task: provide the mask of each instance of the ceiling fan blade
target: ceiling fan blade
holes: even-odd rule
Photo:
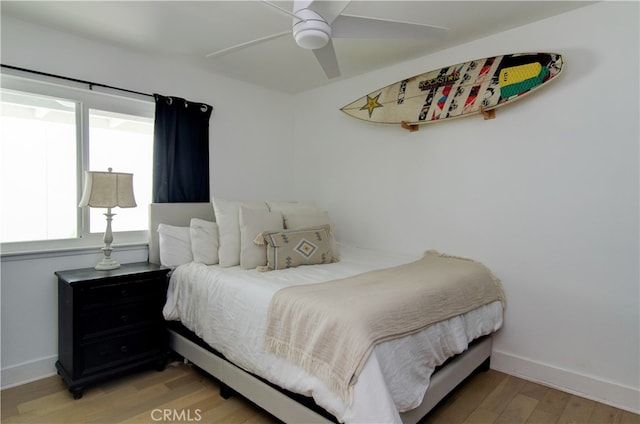
[[[332,36],[343,38],[360,38],[387,39],[391,38],[400,39],[430,39],[443,37],[448,29],[443,27],[406,22],[374,18],[343,14],[337,17],[332,26]]]
[[[313,0],[307,7],[323,17],[328,24],[331,25],[347,6],[350,2],[350,0],[343,0],[339,1],[335,0],[328,1],[324,0]]]
[[[262,3],[272,7],[281,13],[290,17],[292,17],[299,20],[300,18],[297,17],[294,13],[279,6],[270,1],[266,0],[262,0]]]
[[[327,77],[327,78],[331,79],[340,76],[340,72],[334,48],[331,39],[328,44],[322,48],[313,50],[314,55],[323,69]]]
[[[243,43],[210,53],[206,55],[207,58],[219,56],[230,53],[234,51],[267,41],[287,35],[291,35],[291,31],[281,32]]]

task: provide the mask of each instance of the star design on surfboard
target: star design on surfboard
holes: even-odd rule
[[[378,95],[374,97],[370,97],[368,94],[366,103],[362,108],[361,106],[360,110],[368,110],[369,116],[370,119],[371,117],[374,109],[378,108],[379,107],[383,107],[383,105],[378,102],[379,96],[380,98],[381,93],[378,94]]]

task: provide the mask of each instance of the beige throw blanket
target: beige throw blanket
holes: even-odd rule
[[[483,265],[469,259],[453,257],[429,250],[422,259],[400,266],[369,272],[339,280],[322,283],[289,287],[276,292],[270,304],[265,344],[267,350],[294,362],[308,372],[322,380],[333,390],[341,395],[346,404],[351,404],[352,388],[375,344],[417,332],[432,324],[467,312],[497,300],[505,301],[500,281]]]

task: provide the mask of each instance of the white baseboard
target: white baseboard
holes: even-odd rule
[[[595,377],[576,373],[572,371],[541,363],[504,352],[494,350],[491,359],[491,368],[505,373],[582,397],[635,413],[640,413],[640,390],[635,388],[599,379]]]
[[[57,373],[55,366],[55,362],[57,359],[57,355],[23,363],[2,369],[1,372],[1,389],[5,389],[17,386],[48,377]]]

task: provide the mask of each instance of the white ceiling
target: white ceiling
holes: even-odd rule
[[[188,63],[205,70],[293,94],[330,83],[311,52],[298,47],[292,37],[282,37],[218,57],[206,58],[207,54],[233,45],[291,29],[292,19],[260,1],[1,1],[1,14],[72,33],[87,38]],[[448,27],[445,37],[437,40],[377,40],[333,39],[342,79],[431,53],[584,6],[593,2],[570,1],[371,1],[353,0],[343,13]],[[291,11],[293,1],[275,1],[280,6]]]

